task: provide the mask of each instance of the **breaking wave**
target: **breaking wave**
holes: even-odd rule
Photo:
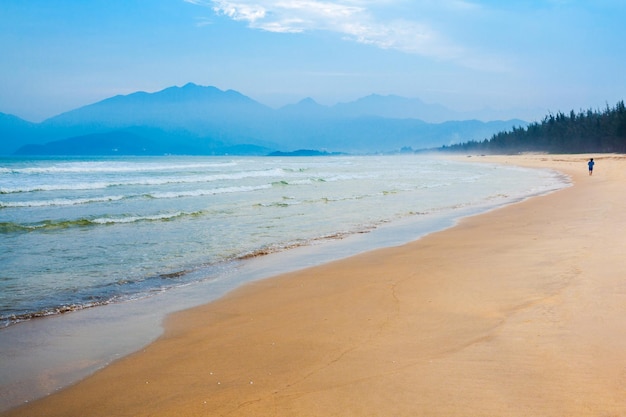
[[[0,187],[0,194],[10,194],[43,191],[80,190],[90,190],[103,189],[120,186],[160,186],[172,184],[208,183],[216,181],[235,180],[240,180],[248,178],[271,177],[282,177],[286,172],[280,168],[274,168],[274,169],[205,175],[176,176],[156,177],[145,177],[133,180],[114,180],[107,182],[93,182],[65,183],[26,185],[19,187]]]
[[[23,224],[11,222],[4,222],[0,223],[0,233],[9,233],[21,231],[25,232],[62,229],[77,227],[86,227],[103,225],[126,224],[131,223],[161,221],[170,221],[179,218],[205,215],[204,211],[189,212],[177,211],[178,212],[139,216],[133,215],[90,218],[84,218],[69,220],[46,220],[29,224]]]

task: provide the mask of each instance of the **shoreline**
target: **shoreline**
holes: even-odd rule
[[[213,302],[236,288],[248,283],[350,257],[365,252],[391,246],[399,246],[453,226],[462,218],[485,212],[538,195],[549,193],[569,185],[564,179],[561,184],[543,183],[531,193],[506,195],[496,194],[494,199],[441,211],[427,212],[384,223],[366,233],[353,233],[339,239],[331,239],[272,253],[267,255],[234,261],[224,266],[221,273],[199,270],[195,274],[208,277],[190,285],[168,290],[162,293],[129,302],[113,303],[63,314],[30,320],[1,330],[0,347],[8,359],[0,367],[0,412],[51,394],[79,381],[119,359],[141,349],[161,336],[163,328],[162,324],[168,314]],[[546,175],[556,181],[560,174],[552,172]],[[493,169],[495,164],[488,164],[489,169]]]
[[[0,329],[34,318],[48,317],[93,307],[145,298],[159,292],[224,275],[229,265],[274,252],[284,252],[299,246],[312,246],[358,234],[372,235],[371,231],[408,218],[420,224],[439,212],[458,211],[464,207],[507,203],[520,197],[534,194],[539,183],[541,189],[551,189],[551,183],[560,181],[556,173],[493,165],[484,170],[474,164],[424,156],[401,156],[312,158],[290,163],[275,159],[269,163],[270,171],[247,166],[254,163],[243,159],[225,160],[209,158],[203,162],[208,170],[221,166],[240,170],[253,178],[261,178],[262,186],[249,195],[246,187],[219,188],[234,211],[225,210],[226,216],[214,218],[201,204],[225,204],[220,198],[206,197],[206,190],[184,191],[180,202],[168,203],[174,195],[146,190],[120,190],[114,201],[141,199],[140,207],[99,207],[98,198],[84,200],[73,194],[59,200],[13,193],[7,196],[21,201],[0,202],[8,210],[5,245],[15,236],[17,245],[5,247],[8,252],[25,261],[23,267],[9,262],[8,277],[0,286],[0,301],[3,305],[0,321]],[[42,263],[36,253],[44,254],[58,246],[66,247],[66,253],[83,253],[84,264],[69,258],[48,256],[48,261]],[[132,256],[124,261],[121,249],[127,241],[146,246],[146,257]],[[153,159],[148,162],[167,170],[194,166],[194,160],[183,159],[179,165],[165,157],[160,165]],[[46,283],[55,275],[72,282],[71,289],[49,288],[51,294],[45,294]],[[33,162],[33,168],[12,167],[19,176],[33,170],[47,175],[56,170]],[[124,162],[140,173],[147,172],[144,163],[131,159]],[[78,171],[97,174],[101,169],[86,160],[86,165]],[[93,179],[98,185],[114,185],[116,181],[106,177]],[[146,230],[147,239],[133,239],[133,229]],[[59,170],[73,172],[70,160],[62,160]],[[265,172],[276,174],[282,181],[264,181]],[[177,213],[196,213],[197,219],[177,218]],[[143,199],[152,192],[157,200],[154,207]],[[32,214],[17,207],[38,206]],[[181,172],[162,180],[175,183]],[[30,287],[41,292],[37,297],[29,297]],[[85,245],[107,249],[82,251]],[[23,184],[12,189],[28,191],[30,186]],[[238,176],[231,172],[223,175],[231,181]],[[71,241],[84,241],[83,247],[72,246]],[[115,211],[128,211],[133,215],[121,216]],[[354,186],[342,190],[343,181]],[[136,183],[151,182],[140,176]],[[170,262],[159,262],[163,258],[172,258]],[[194,177],[192,183],[207,177]],[[114,265],[125,264],[123,271]],[[65,202],[72,208],[66,213]],[[224,225],[210,233],[216,225]],[[131,169],[124,164],[122,171]],[[85,283],[83,276],[91,277]],[[187,239],[194,234],[199,238]],[[245,214],[238,211],[253,210]]]
[[[399,247],[385,248],[245,285],[211,304],[173,314],[166,321],[166,332],[158,341],[65,390],[10,412],[5,415],[46,411],[46,415],[82,415],[87,408],[95,415],[111,415],[122,410],[129,415],[221,414],[248,415],[482,415],[574,414],[593,415],[623,410],[625,359],[621,349],[626,343],[619,315],[624,312],[619,276],[619,249],[614,247],[620,231],[601,225],[609,194],[598,193],[598,188],[616,193],[626,160],[620,156],[595,156],[597,167],[593,187],[585,182],[585,156],[533,155],[518,157],[473,157],[469,160],[558,169],[573,176],[575,186],[463,219],[456,226]],[[580,279],[588,271],[603,282],[588,293],[594,296],[575,293],[590,305],[613,295],[600,290],[618,288],[618,299],[612,298],[612,314],[601,315],[606,326],[596,326],[571,303],[571,292],[592,284]],[[595,335],[613,335],[607,346],[599,346],[579,335],[581,325]],[[608,260],[602,274],[597,272],[603,264],[590,262],[596,269],[579,264],[581,256],[592,258],[604,255]],[[621,215],[622,197],[616,196],[609,209],[613,216]],[[604,233],[592,240],[604,249],[591,250],[589,240],[599,228]],[[585,380],[599,385],[578,386]]]

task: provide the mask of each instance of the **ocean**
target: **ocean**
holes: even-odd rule
[[[141,348],[161,334],[163,318],[169,313],[211,301],[247,282],[353,255],[368,250],[402,244],[451,226],[460,218],[566,187],[569,179],[553,171],[492,164],[463,162],[419,155],[388,156],[263,157],[191,157],[185,156],[94,158],[0,158],[0,352],[0,411],[48,394],[82,378],[118,358]]]
[[[23,321],[106,304],[127,302],[203,281],[227,279],[242,260],[367,233],[388,224],[400,221],[426,223],[436,216],[484,209],[557,188],[563,185],[563,178],[552,172],[494,165],[464,163],[413,155],[395,156],[266,157],[158,157],[1,159],[0,165],[0,328]]]

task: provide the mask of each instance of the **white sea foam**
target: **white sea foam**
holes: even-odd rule
[[[219,181],[234,181],[252,178],[265,178],[270,177],[283,178],[286,174],[284,170],[279,168],[273,169],[244,171],[202,175],[161,176],[153,177],[138,176],[138,178],[116,179],[106,182],[101,180],[90,182],[80,181],[76,182],[64,181],[57,183],[35,183],[27,182],[20,186],[8,187],[0,187],[0,194],[28,193],[42,191],[83,190],[94,190],[114,187],[133,186],[160,186],[170,184],[178,184],[209,183]]]
[[[92,223],[99,224],[122,224],[139,222],[143,221],[147,221],[170,220],[179,217],[198,214],[200,213],[193,213],[178,211],[179,212],[168,213],[146,216],[133,216],[111,217],[98,218],[91,220]]]
[[[272,185],[264,184],[257,186],[242,186],[226,187],[211,189],[207,189],[193,190],[181,192],[151,192],[146,195],[152,198],[160,199],[191,197],[197,197],[220,194],[231,193],[236,193],[257,191],[271,188]]]
[[[95,162],[82,162],[57,164],[49,166],[43,166],[20,168],[6,168],[0,167],[0,174],[63,174],[67,173],[78,174],[107,173],[133,173],[152,172],[175,171],[186,171],[215,169],[227,167],[232,167],[238,165],[234,161],[218,163],[191,163],[185,164],[151,163],[117,163],[109,161],[103,162]]]
[[[89,198],[85,198],[69,199],[59,198],[47,200],[18,201],[8,202],[0,201],[0,208],[36,207],[66,206],[79,205],[85,204],[118,201],[127,197],[119,194],[114,196],[108,196]]]
[[[16,187],[0,187],[0,194],[31,193],[29,192],[50,191],[75,190],[94,190],[108,188],[111,184],[107,182],[77,182],[75,183],[38,184],[39,183],[31,184],[26,184]]]
[[[373,174],[343,174],[341,175],[334,175],[321,179],[322,181],[329,182],[345,181],[350,180],[354,180],[373,179],[378,177]]]

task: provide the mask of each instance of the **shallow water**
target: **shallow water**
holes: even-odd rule
[[[485,164],[469,164],[411,155],[319,158],[156,158],[3,160],[0,166],[0,219],[1,309],[5,323],[18,323],[0,330],[0,410],[48,394],[145,345],[159,335],[165,314],[212,301],[246,282],[338,259],[379,247],[398,245],[450,226],[462,217],[567,186],[567,179],[555,172]],[[28,319],[39,314],[51,315],[45,318]],[[82,310],[61,315],[63,310]]]
[[[284,158],[182,157],[62,159],[54,158],[0,160],[0,320],[6,325],[30,318],[143,297],[179,286],[223,275],[233,260],[256,256],[372,230],[388,222],[415,216],[425,217],[462,208],[496,204],[554,187],[560,181],[553,173],[487,165],[465,164],[410,155],[395,156]]]

